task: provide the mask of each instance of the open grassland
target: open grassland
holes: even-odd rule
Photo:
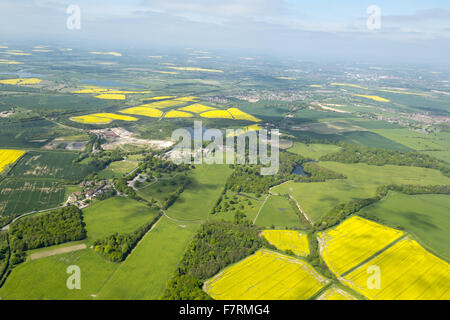
[[[99,172],[98,174],[100,178],[109,179],[120,178],[129,173],[133,170],[138,167],[138,162],[136,161],[116,161],[109,164],[108,167]]]
[[[77,153],[65,152],[41,152],[31,151],[22,157],[13,169],[10,174],[15,177],[44,178],[60,179],[79,180],[85,177],[94,170],[93,168],[85,165],[75,165],[71,162],[77,157]]]
[[[332,287],[326,291],[315,300],[355,300],[357,299],[343,290],[336,287]]]
[[[270,195],[261,210],[255,222],[256,225],[264,227],[269,228],[273,226],[277,228],[294,227],[300,227],[301,225],[300,219],[291,203],[289,201],[285,196]]]
[[[65,200],[64,197],[65,190],[63,185],[58,182],[43,180],[6,179],[0,182],[0,216],[16,216],[20,214],[30,212],[34,210],[40,210],[58,206]]]
[[[181,224],[164,216],[155,227],[149,232],[144,237],[134,250],[105,284],[98,296],[99,299],[158,299],[163,293],[166,287],[166,283],[172,275],[183,254],[185,249],[191,240],[198,226],[194,224]]]
[[[267,250],[260,250],[251,256],[232,266],[227,268],[211,279],[205,282],[204,288],[207,293],[216,300],[305,300],[310,298],[325,285],[329,282],[317,273],[310,265],[303,261]]]
[[[345,175],[347,179],[330,180],[325,182],[309,183],[302,183],[288,182],[276,187],[272,189],[274,193],[283,194],[291,194],[299,203],[303,210],[314,221],[318,220],[336,206],[341,203],[345,203],[353,200],[373,197],[378,186],[390,184],[435,185],[443,185],[450,184],[450,179],[442,175],[440,171],[423,168],[387,165],[385,166],[372,166],[364,164],[343,164],[335,162],[320,162],[319,165],[334,171]]]
[[[0,174],[5,168],[5,167],[12,164],[25,154],[25,151],[17,150],[0,149]]]
[[[148,107],[133,107],[118,112],[126,114],[139,115],[149,117],[158,118],[162,116],[163,112],[157,109]]]
[[[306,256],[310,254],[308,239],[306,234],[303,234],[297,231],[289,230],[265,230],[261,233],[268,241],[278,249],[284,251],[289,250],[298,256]]]
[[[158,211],[149,207],[146,205],[135,200],[125,197],[115,197],[95,203],[91,206],[83,210],[84,221],[86,224],[87,234],[90,241],[98,240],[117,232],[119,234],[132,232],[145,223],[151,221],[154,217],[158,215]]]
[[[293,146],[286,151],[288,151],[302,156],[306,158],[317,160],[322,156],[326,155],[326,154],[338,152],[341,148],[337,146],[333,145],[319,144],[306,144],[298,142],[294,142]]]
[[[249,114],[244,112],[237,108],[230,108],[226,110],[232,115],[232,117],[236,120],[245,120],[255,122],[260,122],[261,120]]]
[[[339,276],[361,263],[399,238],[403,236],[403,232],[373,222],[356,216],[353,216],[345,221],[335,228],[318,234],[322,257],[332,272]]]
[[[178,110],[190,112],[195,113],[200,113],[208,111],[215,110],[215,109],[216,108],[207,106],[200,104],[193,104],[179,109]]]
[[[450,265],[423,249],[416,241],[405,238],[376,257],[346,276],[343,282],[347,285],[370,299],[387,300],[450,300]],[[373,265],[380,267],[380,289],[368,289],[367,284],[369,275],[366,270]]]
[[[404,145],[412,149],[420,151],[428,151],[430,150],[437,151],[439,150],[450,154],[450,132],[443,132],[426,134],[402,128],[403,129],[376,129],[372,131],[389,139],[395,141]]]
[[[157,181],[153,178],[150,179],[150,182],[146,182],[145,184],[138,188],[138,194],[145,199],[153,199],[158,201],[161,203],[163,203],[168,199],[171,194],[175,192],[177,188],[183,184],[182,180],[186,178],[184,175],[179,174],[175,176],[167,178],[161,178]]]
[[[226,180],[231,171],[228,166],[218,165],[198,165],[192,172],[192,182],[170,208],[166,210],[166,214],[143,239],[104,286],[99,295],[99,299],[158,299],[164,292],[167,282],[173,274],[185,250],[201,223],[210,217],[210,211],[213,207],[222,190]]]
[[[19,265],[12,271],[4,285],[0,290],[0,298],[6,300],[24,299],[39,300],[43,300],[54,299],[58,300],[67,299],[73,300],[78,299],[94,299],[96,295],[104,284],[119,265],[108,261],[95,253],[90,249],[82,250],[28,261]],[[69,290],[66,285],[66,281],[70,275],[66,272],[67,268],[72,265],[76,265],[80,267],[81,273],[81,290]]]
[[[361,215],[369,217],[375,217],[381,220],[384,224],[403,227],[401,228],[417,237],[423,245],[450,262],[450,219],[449,215],[450,209],[450,195],[407,195],[395,192],[390,192],[387,197],[376,203],[361,210]]]

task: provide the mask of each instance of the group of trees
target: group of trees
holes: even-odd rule
[[[260,248],[268,244],[264,238],[260,237],[258,228],[246,221],[241,221],[237,223],[222,221],[216,221],[212,222],[208,222],[201,226],[193,240],[188,247],[173,277],[168,283],[167,288],[162,298],[173,300],[188,300],[209,299],[209,297],[202,289],[203,282],[214,275],[228,265],[236,262],[252,254]]]
[[[133,232],[125,234],[120,234],[116,233],[109,236],[104,239],[98,240],[94,242],[94,250],[109,260],[113,262],[119,262],[124,261],[129,254],[137,244],[142,238],[160,218],[162,213],[161,213],[150,221]]]
[[[450,166],[443,162],[429,155],[415,151],[405,152],[375,148],[371,148],[363,146],[349,145],[343,145],[342,149],[338,152],[322,156],[321,161],[334,161],[344,163],[363,163],[380,166],[385,165],[391,165],[408,166],[428,168],[439,170],[446,176],[450,176]]]
[[[27,217],[19,220],[11,225],[9,230],[10,238],[10,246],[13,251],[19,253],[27,250],[54,245],[70,241],[83,240],[86,236],[85,225],[83,221],[81,210],[74,206],[67,206],[52,212],[32,217]]]
[[[336,179],[346,179],[345,175],[338,173],[326,168],[322,167],[317,164],[313,162],[307,162],[303,164],[303,171],[308,174],[306,176],[298,175],[293,179],[296,182],[323,182],[327,180]]]
[[[280,152],[280,158],[279,171],[274,175],[268,175],[264,176],[260,174],[262,165],[233,165],[234,171],[228,179],[226,184],[226,188],[234,192],[238,192],[243,191],[260,195],[268,192],[270,187],[281,183],[288,180],[294,179],[296,175],[292,173],[297,165],[301,165],[305,160],[303,157],[293,154],[285,152]]]

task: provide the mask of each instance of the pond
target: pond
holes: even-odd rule
[[[292,172],[294,174],[303,176],[307,176],[307,173],[304,172],[303,167],[302,165],[297,165]]]

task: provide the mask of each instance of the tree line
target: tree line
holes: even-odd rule
[[[252,254],[264,246],[270,246],[266,240],[259,236],[259,229],[247,221],[241,219],[239,223],[224,221],[216,221],[203,224],[186,250],[184,255],[172,279],[168,282],[166,290],[161,299],[172,300],[196,300],[211,299],[202,289],[203,282],[216,274],[222,269],[231,264],[241,260],[246,257]]]

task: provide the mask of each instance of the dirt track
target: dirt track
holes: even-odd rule
[[[35,253],[30,255],[29,258],[32,260],[34,260],[50,256],[57,255],[70,252],[82,250],[86,248],[87,248],[86,244],[79,244],[81,245],[76,245],[47,251]]]

